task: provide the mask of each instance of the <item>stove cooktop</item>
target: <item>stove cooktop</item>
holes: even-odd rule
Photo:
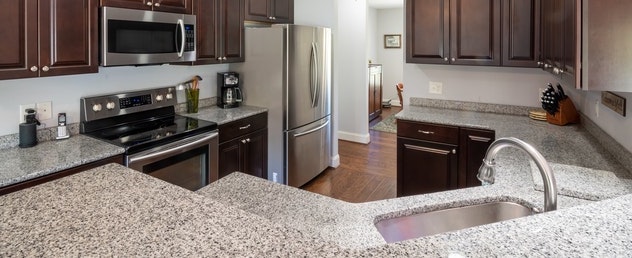
[[[186,138],[195,135],[216,130],[218,126],[213,122],[177,115],[167,117],[151,119],[125,124],[91,132],[85,134],[95,138],[103,140],[126,149],[126,154],[130,154],[142,151],[156,146]]]

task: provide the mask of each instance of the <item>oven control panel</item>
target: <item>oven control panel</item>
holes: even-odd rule
[[[152,98],[151,94],[148,94],[144,95],[136,96],[121,98],[119,100],[119,105],[120,109],[124,109],[132,107],[142,106],[147,105],[151,105],[152,103]],[[158,95],[156,98],[159,99]]]
[[[177,93],[175,87],[168,87],[164,88],[160,88],[122,93],[117,93],[108,95],[85,97],[81,98],[80,103],[81,122],[90,121],[138,112],[160,108],[164,107],[177,105]]]

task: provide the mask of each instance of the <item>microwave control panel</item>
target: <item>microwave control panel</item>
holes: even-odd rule
[[[195,49],[195,33],[194,26],[189,24],[187,24],[183,27],[185,27],[185,47],[184,51],[188,52],[196,50]]]

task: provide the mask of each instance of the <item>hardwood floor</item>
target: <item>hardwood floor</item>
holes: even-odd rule
[[[371,141],[368,145],[340,140],[339,145],[339,152],[341,164],[337,169],[329,168],[320,175],[302,187],[302,189],[341,200],[356,203],[387,199],[396,197],[396,134],[369,130]],[[370,127],[391,115],[401,111],[400,107],[384,108],[382,115],[370,122]]]

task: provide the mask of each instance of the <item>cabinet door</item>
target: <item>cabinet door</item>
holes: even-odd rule
[[[436,192],[452,189],[455,189],[457,185],[457,175],[458,157],[456,153],[457,146],[456,145],[416,140],[408,138],[397,137],[397,161],[398,165],[397,174],[397,196],[404,196]]]
[[[502,66],[525,67],[538,67],[537,62],[539,58],[540,40],[540,0],[503,0],[503,43]]]
[[[154,7],[153,10],[156,11],[167,12],[178,13],[191,14],[192,12],[192,0],[153,0]]]
[[[237,171],[244,172],[243,162],[244,146],[240,139],[236,139],[219,144],[218,157],[218,178],[220,179],[225,176],[233,172]]]
[[[37,1],[17,0],[4,0],[0,2],[0,16],[4,20],[0,25],[0,34],[4,38],[0,44],[0,79],[9,79],[33,77],[38,77],[38,70],[31,71],[31,68],[38,69],[38,60]]]
[[[273,3],[271,7],[271,12],[273,19],[273,23],[293,23],[294,11],[294,0],[273,0]]]
[[[196,17],[196,33],[197,31],[196,48],[197,58],[195,64],[212,64],[219,63],[219,44],[218,40],[220,37],[219,26],[220,6],[220,2],[226,0],[195,0],[194,3],[193,10]]]
[[[268,147],[267,138],[267,129],[264,129],[251,134],[244,137],[242,141],[245,141],[246,148],[244,149],[245,153],[244,158],[244,172],[249,174],[255,176],[266,179],[268,178],[267,167],[267,145]]]
[[[480,186],[481,182],[477,178],[478,170],[489,146],[495,139],[495,131],[473,129],[465,128],[460,128],[459,155],[459,169],[458,184],[459,188],[476,186]]]
[[[562,8],[563,0],[546,0],[541,3],[541,23],[542,33],[541,44],[542,54],[543,69],[552,73],[554,67],[561,67],[562,44],[562,15],[563,11]]]
[[[233,62],[242,62],[245,60],[244,51],[244,17],[244,1],[226,0],[222,0],[222,5],[220,12],[221,22],[220,20],[221,32],[219,39],[221,40],[221,51],[223,58],[222,62],[226,63]]]
[[[98,47],[97,39],[98,25],[98,9],[97,0],[53,0],[49,1],[39,1],[40,7],[40,21],[39,25],[40,35],[40,76],[49,76],[86,73],[94,73],[98,72],[98,61],[97,57]]]
[[[405,4],[406,14],[406,63],[446,64],[449,62],[450,50],[450,0],[406,0]]]
[[[101,0],[101,6],[117,7],[122,8],[138,9],[145,10],[151,10],[153,6],[153,2],[150,0]]]
[[[581,81],[575,67],[579,66],[578,61],[580,60],[581,52],[581,37],[580,39],[581,31],[580,29],[581,23],[578,19],[581,15],[581,4],[575,0],[564,0],[563,12],[564,14],[563,19],[563,51],[561,63],[562,63],[560,74],[563,82],[568,83],[570,87],[581,88]]]
[[[270,16],[269,12],[271,8],[272,0],[245,0],[245,19],[251,21],[270,22]]]
[[[501,15],[500,0],[450,0],[450,22],[451,26],[450,49],[450,61],[452,64],[469,65],[482,65],[499,66],[501,61],[500,54],[501,51],[500,30]]]

